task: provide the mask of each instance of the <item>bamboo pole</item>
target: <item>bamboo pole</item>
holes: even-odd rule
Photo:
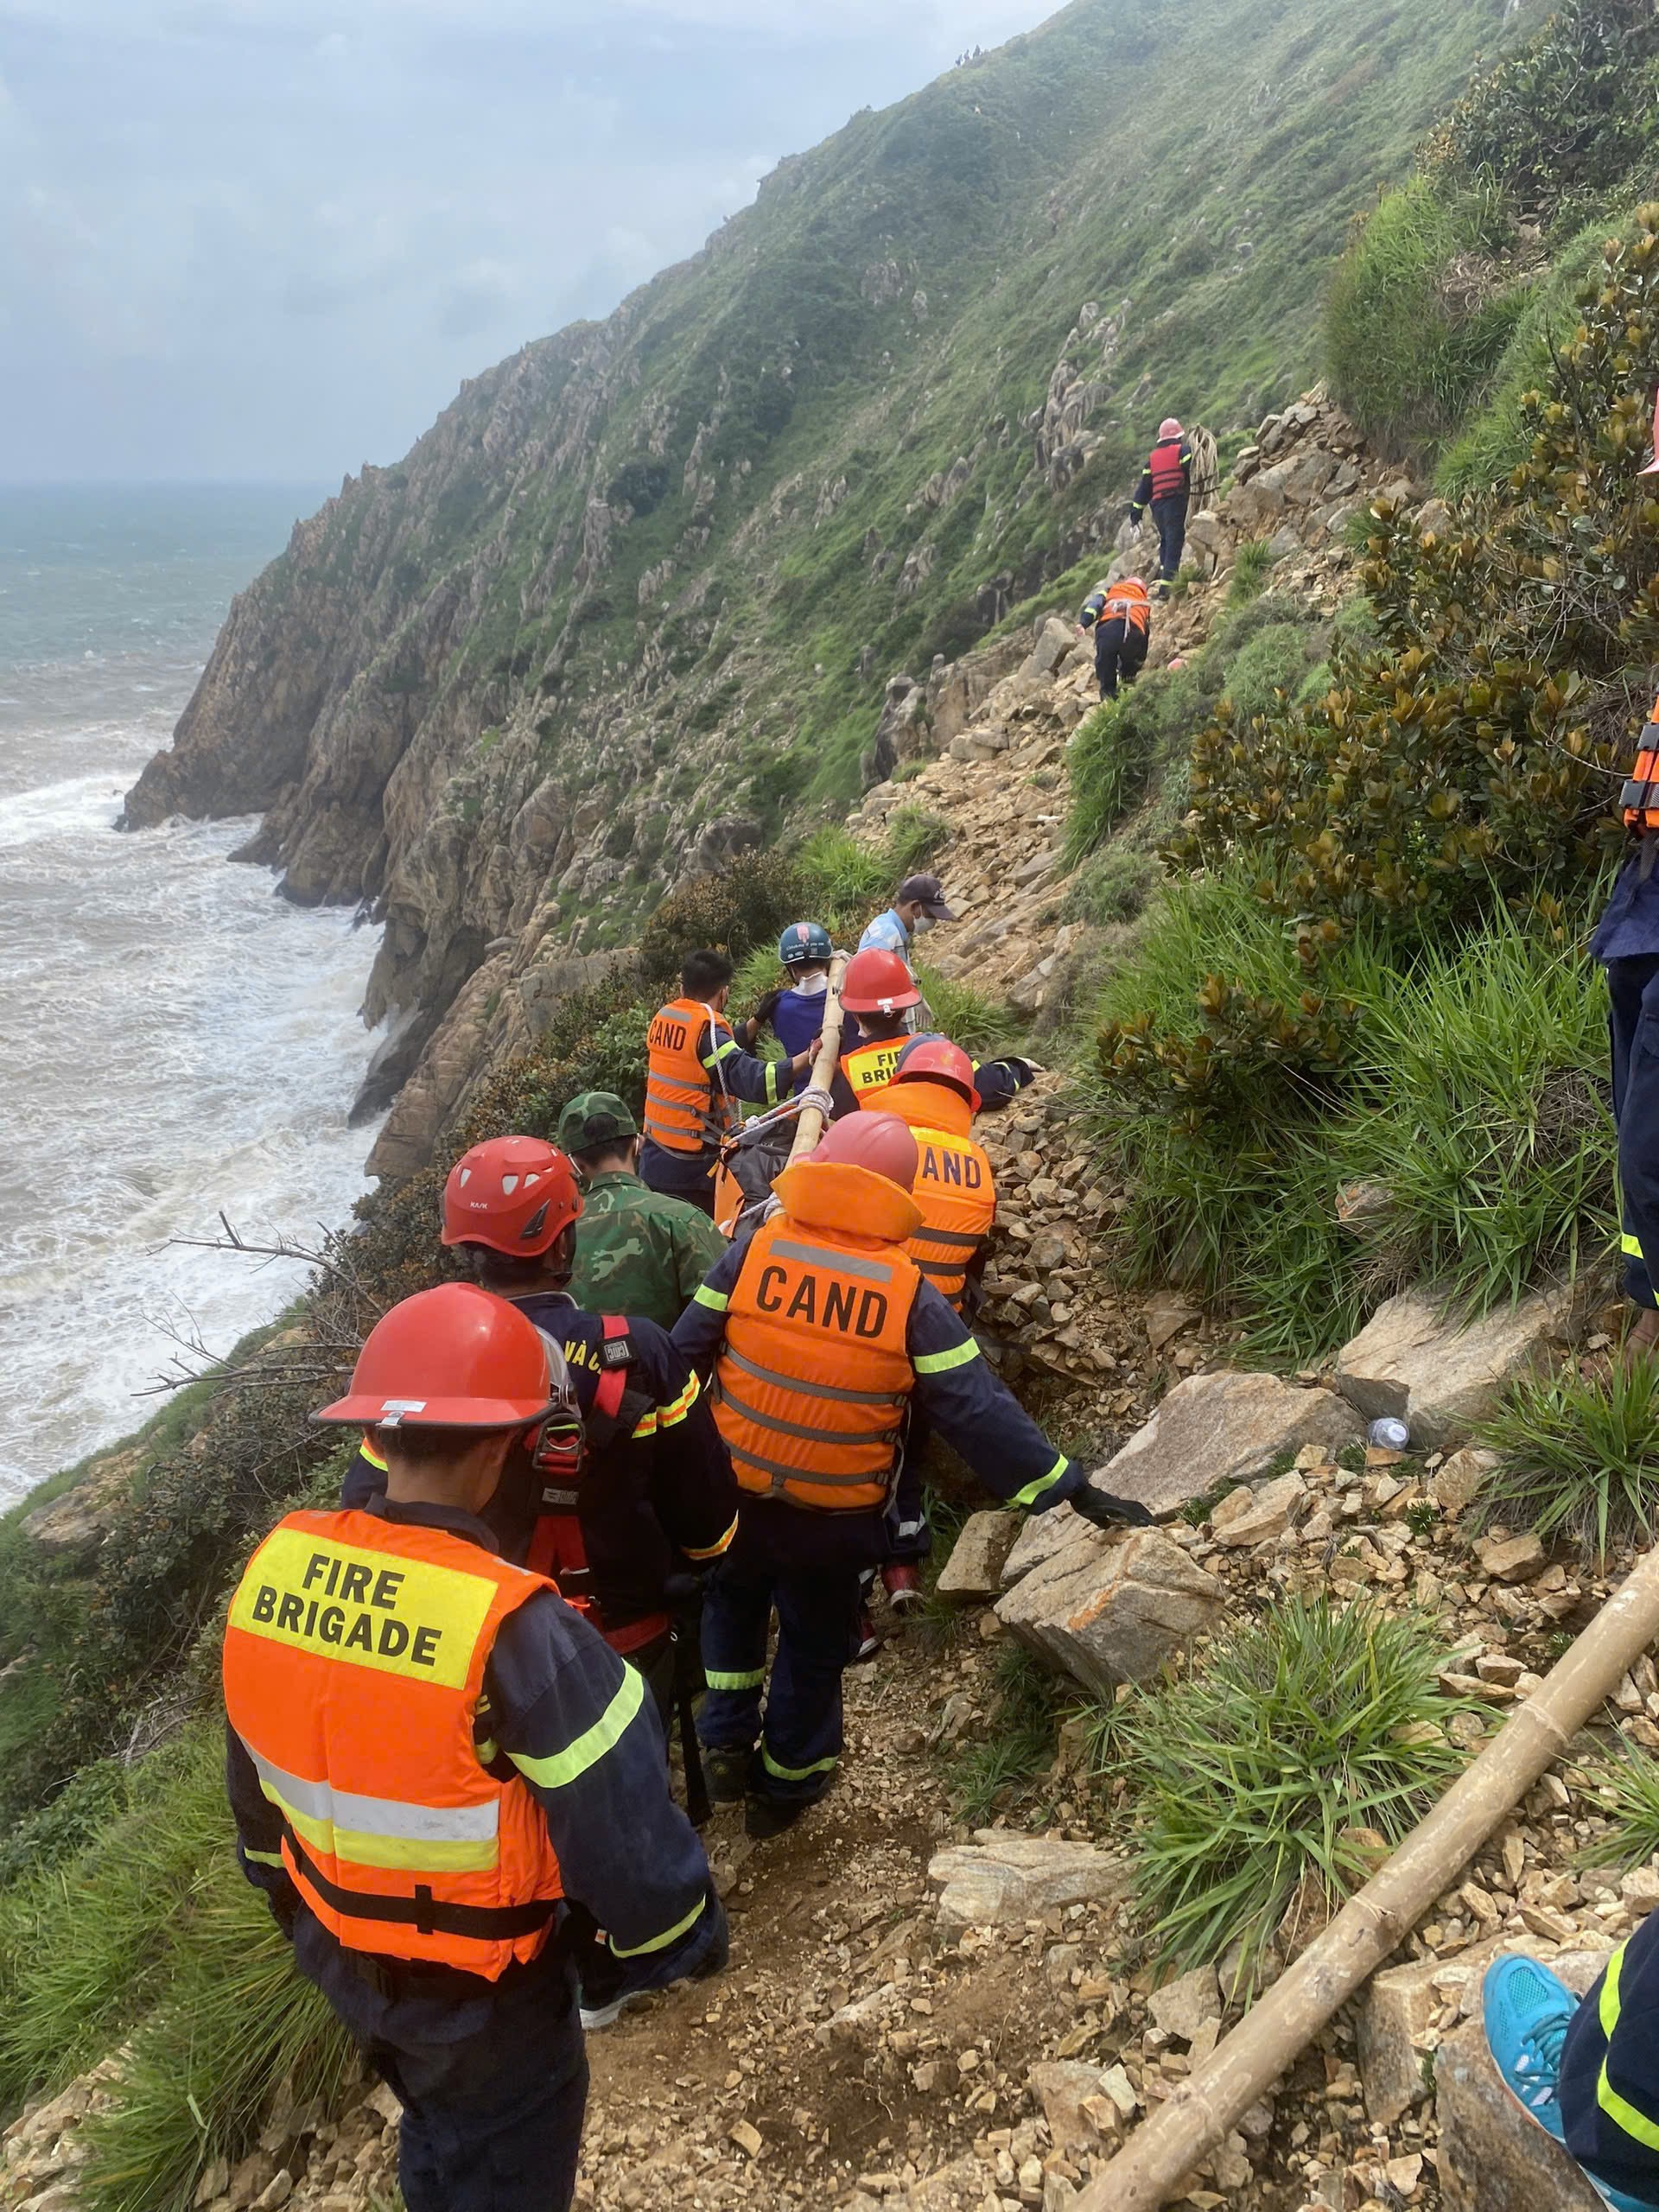
[[[1082,2194],[1076,2212],[1158,2212],[1192,2170],[1285,2071],[1313,2037],[1393,1951],[1628,1671],[1659,1635],[1659,1548],[1646,1554],[1548,1677],[1389,1861],[1196,2071],[1180,2083]]]
[[[811,1071],[810,1082],[813,1089],[828,1091],[838,1065],[842,1021],[840,995],[847,963],[847,956],[837,954],[831,962],[826,991],[824,1017],[819,1050]],[[806,1107],[799,1116],[790,1155],[791,1163],[804,1157],[816,1147],[823,1134],[826,1117],[821,1108]]]

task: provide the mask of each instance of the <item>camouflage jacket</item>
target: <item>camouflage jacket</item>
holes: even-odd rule
[[[585,1188],[585,1210],[578,1225],[575,1267],[568,1291],[578,1306],[591,1312],[646,1316],[670,1330],[706,1276],[728,1249],[727,1241],[699,1207],[651,1190],[633,1174],[609,1171],[595,1177]]]

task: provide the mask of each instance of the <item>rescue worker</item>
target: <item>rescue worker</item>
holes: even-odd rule
[[[651,1319],[581,1311],[568,1294],[582,1201],[568,1159],[545,1140],[509,1136],[475,1146],[453,1167],[444,1191],[442,1243],[464,1255],[484,1288],[508,1300],[551,1339],[569,1372],[565,1402],[543,1431],[544,1480],[502,1485],[487,1511],[489,1525],[502,1556],[554,1576],[565,1597],[582,1605],[612,1648],[642,1672],[666,1721],[685,1659],[679,1615],[689,1612],[698,1578],[735,1536],[737,1495],[728,1460],[698,1381],[666,1333]],[[386,1469],[369,1439],[347,1478],[342,1503],[356,1507],[385,1491]]]
[[[756,1018],[768,1023],[791,1061],[803,1052],[815,1057],[823,1026],[830,964],[835,954],[829,931],[817,923],[797,922],[786,928],[779,938],[779,955],[788,980],[785,988],[762,999]],[[798,1096],[810,1082],[811,1058],[796,1079],[794,1088]]]
[[[574,1265],[567,1288],[572,1301],[584,1310],[616,1312],[645,1318],[670,1330],[696,1289],[725,1250],[725,1240],[698,1205],[650,1190],[638,1174],[639,1125],[621,1097],[596,1090],[582,1094],[566,1104],[557,1124],[557,1144],[575,1166],[584,1201],[577,1228]]]
[[[500,1490],[524,1483],[557,1391],[550,1347],[529,1319],[477,1287],[451,1282],[404,1301],[380,1320],[361,1350],[349,1392],[315,1418],[369,1430],[386,1465],[385,1493],[359,1510],[290,1512],[256,1551],[231,1604],[223,1646],[228,1786],[243,1872],[264,1893],[303,1974],[317,1986],[401,2102],[400,2183],[409,2212],[564,2212],[574,2195],[588,2073],[564,1923],[575,1911],[602,1929],[614,1980],[609,2003],[724,1964],[726,1923],[698,1838],[670,1797],[661,1730],[642,1683],[543,1578],[503,1559],[486,1517]]]
[[[923,1224],[906,1247],[909,1255],[957,1314],[963,1314],[983,1265],[986,1243],[995,1223],[996,1190],[989,1158],[972,1137],[972,1119],[980,1104],[971,1060],[961,1048],[941,1038],[913,1039],[903,1052],[892,1082],[874,1098],[874,1109],[896,1116],[912,1128],[918,1147],[918,1169],[912,1193]],[[924,1408],[913,1402],[888,1521],[889,1557],[880,1573],[890,1605],[900,1614],[921,1605],[920,1570],[931,1551],[931,1536],[926,1516],[923,1464],[931,1432]]]
[[[1185,542],[1193,455],[1179,421],[1171,416],[1160,423],[1157,438],[1128,514],[1137,526],[1149,505],[1160,543],[1160,595],[1167,596],[1168,587],[1179,570]]]
[[[887,1516],[909,1408],[918,1404],[996,1497],[1040,1512],[1066,1502],[1101,1526],[1147,1521],[1144,1508],[1090,1489],[1085,1471],[1052,1447],[988,1367],[962,1323],[906,1250],[923,1218],[911,1194],[921,1159],[915,1135],[896,1116],[861,1112],[832,1126],[812,1156],[789,1166],[775,1185],[780,1209],[731,1249],[676,1327],[675,1342],[700,1367],[715,1363],[718,1422],[744,1495],[738,1537],[708,1586],[702,1651],[709,1691],[699,1719],[715,1798],[747,1797],[747,1832],[761,1839],[781,1832],[830,1787],[842,1749],[842,1675],[849,1658],[862,1574],[887,1555]],[[765,1705],[768,1622],[775,1610],[779,1638]]]
[[[1659,1913],[1655,1913],[1609,1960],[1604,1972],[1581,2003],[1549,1968],[1525,1955],[1512,1953],[1492,1962],[1483,1981],[1483,2014],[1487,2040],[1498,2075],[1520,2107],[1577,2161],[1587,2182],[1615,2212],[1649,2212],[1659,2204]]]
[[[1623,816],[1635,844],[1591,944],[1592,955],[1605,967],[1609,995],[1613,1109],[1618,1134],[1624,1287],[1637,1313],[1625,1340],[1626,1359],[1652,1355],[1659,1346],[1659,1061],[1642,1040],[1653,1037],[1659,1012],[1659,706],[1657,702],[1639,741],[1633,773],[1622,791]]]
[[[931,874],[917,874],[906,878],[899,887],[893,906],[868,925],[861,937],[858,950],[877,950],[895,953],[909,965],[912,939],[939,922],[957,918],[946,902],[941,880]]]
[[[1145,663],[1150,642],[1151,606],[1146,585],[1139,577],[1122,577],[1116,584],[1099,583],[1084,603],[1078,627],[1086,634],[1092,629],[1100,699],[1116,698],[1120,683],[1132,685]]]
[[[851,1045],[844,1045],[830,1088],[836,1119],[868,1104],[890,1081],[907,1046],[923,1040],[908,1029],[909,1011],[921,1002],[921,992],[899,957],[876,950],[858,953],[847,965],[840,996],[843,1013],[856,1016],[858,1034]],[[974,1073],[982,1108],[1001,1108],[1032,1081],[1036,1071],[1030,1061],[1011,1057],[975,1065]]]
[[[780,1064],[753,1056],[760,1025],[752,1020],[746,1027],[746,1051],[724,1014],[734,971],[728,957],[714,950],[690,954],[682,972],[682,995],[659,1009],[647,1030],[647,1081],[639,1173],[648,1188],[694,1203],[712,1218],[720,1141],[739,1125],[739,1101],[771,1107],[788,1094],[801,1070],[810,1066],[810,1052]]]

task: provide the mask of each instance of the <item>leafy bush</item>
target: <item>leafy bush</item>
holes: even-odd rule
[[[641,932],[638,969],[647,996],[677,990],[681,965],[688,951],[704,947],[724,949],[736,957],[779,934],[788,921],[798,918],[804,897],[801,879],[793,863],[775,851],[751,852],[721,872],[693,879],[663,899]]]
[[[1141,1694],[1109,1717],[1104,1734],[1109,1761],[1135,1792],[1141,1820],[1132,1842],[1139,1895],[1163,1959],[1183,1967],[1215,1960],[1235,1942],[1250,1967],[1270,1942],[1306,1876],[1335,1904],[1360,1885],[1374,1868],[1358,1830],[1373,1829],[1392,1845],[1409,1832],[1462,1761],[1441,1731],[1457,1707],[1435,1683],[1444,1655],[1427,1623],[1371,1608],[1293,1600],[1230,1634],[1185,1681]]]
[[[1552,1376],[1529,1376],[1514,1382],[1499,1408],[1482,1427],[1478,1440],[1502,1455],[1501,1464],[1484,1485],[1484,1502],[1490,1516],[1534,1529],[1545,1539],[1564,1535],[1601,1560],[1611,1544],[1652,1541],[1659,1523],[1659,1366],[1639,1359],[1627,1368],[1616,1361],[1605,1377],[1586,1377],[1570,1369]]]

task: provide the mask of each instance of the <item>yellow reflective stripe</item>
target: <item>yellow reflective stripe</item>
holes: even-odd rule
[[[728,1294],[714,1289],[705,1283],[695,1292],[692,1302],[715,1312],[723,1313],[728,1310],[730,1301]]]
[[[734,1038],[729,1036],[724,1044],[718,1046],[713,1052],[703,1058],[702,1064],[706,1069],[714,1070],[727,1058],[741,1050]]]
[[[265,1853],[254,1850],[244,1845],[242,1856],[250,1862],[285,1871],[285,1863],[280,1853]]]
[[[728,1550],[734,1537],[739,1522],[734,1516],[730,1525],[715,1544],[704,1548],[685,1548],[685,1557],[694,1560],[703,1560],[721,1556]]]
[[[619,1958],[632,1958],[664,1949],[689,1931],[703,1914],[707,1902],[706,1892],[686,1916],[666,1931],[638,1945],[626,1948],[617,1943],[613,1936],[607,1939],[613,1954]]]
[[[766,1071],[765,1082],[766,1096],[765,1103],[768,1107],[778,1103],[778,1077],[782,1063],[769,1060],[766,1064]]]
[[[1626,1232],[1621,1236],[1620,1245],[1621,1252],[1625,1255],[1642,1260],[1644,1256],[1639,1239],[1632,1234]]]
[[[383,1472],[387,1471],[388,1465],[386,1459],[375,1450],[365,1439],[359,1446],[360,1456],[370,1465]]]
[[[677,1425],[686,1419],[695,1406],[701,1394],[701,1384],[694,1374],[677,1398],[657,1409],[659,1423],[664,1428]]]
[[[969,1363],[981,1357],[978,1344],[970,1338],[960,1344],[936,1353],[920,1354],[914,1358],[913,1365],[917,1375],[933,1375],[950,1371]]]
[[[724,1671],[704,1666],[704,1677],[709,1690],[735,1692],[760,1688],[765,1683],[766,1675],[764,1667],[756,1669],[740,1671]]]
[[[1047,1473],[1027,1484],[1014,1495],[1010,1502],[1014,1505],[1029,1506],[1052,1487],[1067,1471],[1070,1462],[1063,1453],[1057,1459]]]
[[[631,1434],[631,1440],[644,1440],[657,1433],[659,1424],[658,1413],[653,1410],[641,1418]]]
[[[1605,1970],[1599,2006],[1599,2023],[1605,2037],[1610,2041],[1618,2024],[1621,2011],[1620,1980],[1624,1948],[1621,1947],[1610,1959]]]
[[[527,1779],[543,1789],[552,1789],[570,1785],[597,1764],[618,1742],[639,1710],[645,1693],[644,1677],[632,1668],[626,1668],[622,1682],[603,1715],[563,1751],[541,1759],[512,1751],[508,1756]]]
[[[413,1839],[335,1827],[330,1821],[314,1819],[283,1801],[270,1785],[264,1785],[266,1796],[279,1806],[292,1829],[314,1852],[362,1866],[386,1870],[436,1873],[490,1871],[499,1864],[499,1847],[494,1836],[485,1841],[446,1840],[435,1838]]]
[[[833,1755],[798,1769],[787,1768],[775,1760],[768,1749],[763,1744],[762,1750],[763,1764],[766,1771],[777,1778],[787,1781],[804,1781],[817,1774],[832,1770],[839,1764],[838,1757]]]
[[[1605,2057],[1599,2071],[1597,2088],[1597,2105],[1616,2127],[1649,2151],[1659,2152],[1659,2126],[1611,2087]],[[1607,1963],[1599,2005],[1599,2025],[1610,2045],[1621,2016],[1620,1985],[1622,1967],[1627,1947],[1620,1947]]]

